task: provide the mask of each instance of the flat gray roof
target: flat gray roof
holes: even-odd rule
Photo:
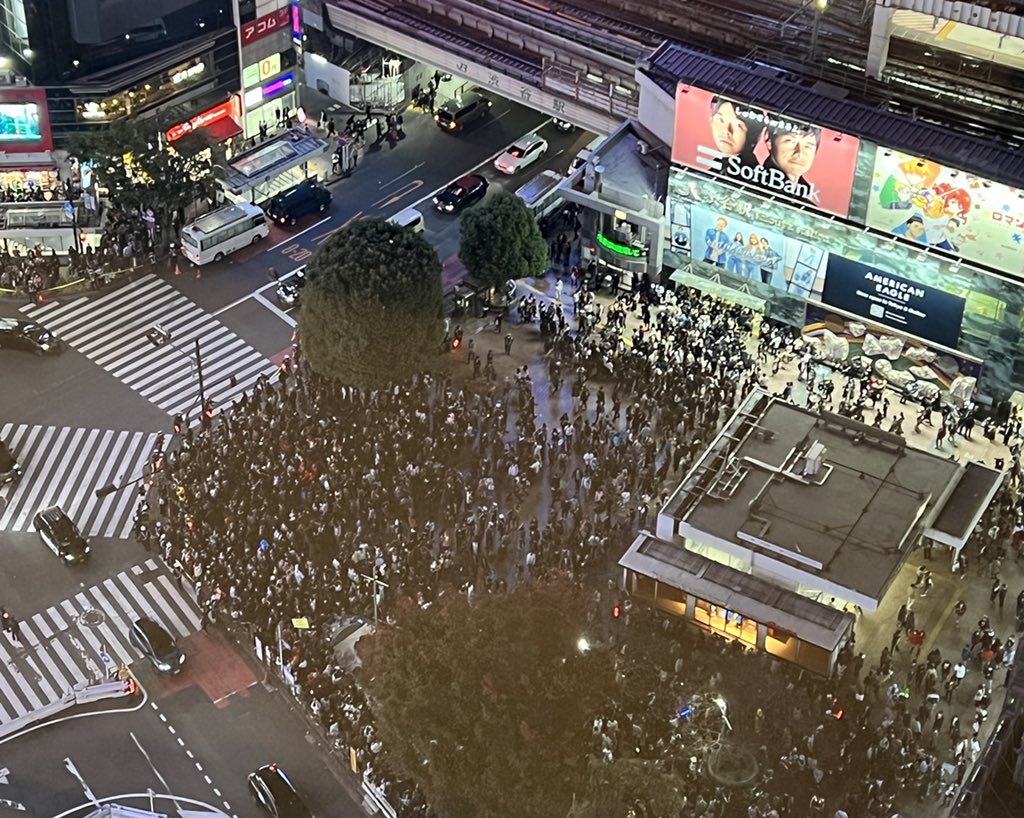
[[[687,550],[681,545],[664,541],[646,532],[641,532],[619,561],[620,566],[695,595],[708,602],[735,612],[763,624],[776,626],[796,634],[803,640],[830,651],[842,642],[853,627],[854,617],[850,614],[775,585],[763,579],[737,570]]]
[[[880,599],[919,536],[937,515],[961,469],[955,462],[905,445],[899,437],[831,413],[815,414],[759,392],[752,393],[685,479],[678,493],[661,511],[699,532],[739,545],[875,599]],[[805,452],[815,443],[825,447],[822,467],[817,475],[802,476]]]
[[[801,85],[775,77],[754,73],[750,67],[688,49],[678,43],[666,42],[651,55],[644,70],[661,88],[674,97],[677,82],[693,84],[715,93],[726,94],[747,102],[761,104],[792,117],[864,138],[884,146],[901,150],[1017,187],[1024,187],[1024,153],[993,141],[970,136],[919,120],[915,120],[850,100],[828,96]]]
[[[1002,481],[1004,477],[1003,473],[979,463],[968,463],[962,476],[932,526],[936,531],[947,535],[954,540],[965,542],[969,537]]]

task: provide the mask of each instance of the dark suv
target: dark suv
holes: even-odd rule
[[[312,213],[326,211],[333,197],[329,190],[313,181],[304,181],[298,185],[277,195],[271,200],[266,212],[271,219],[280,224],[295,225],[299,219]]]
[[[310,818],[311,814],[308,808],[296,791],[289,777],[275,763],[258,768],[248,776],[249,791],[270,818]]]
[[[36,513],[33,521],[35,528],[46,545],[67,564],[82,562],[87,558],[91,550],[89,544],[65,512],[58,506],[52,506]]]
[[[475,90],[465,94],[460,102],[452,100],[443,105],[434,115],[434,119],[437,125],[448,133],[456,133],[461,131],[469,124],[478,120],[487,115],[494,101]]]

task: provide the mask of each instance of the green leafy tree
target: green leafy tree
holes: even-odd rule
[[[588,632],[586,598],[570,581],[560,577],[532,583],[506,594],[483,595],[469,602],[463,594],[445,595],[427,610],[411,603],[397,612],[397,625],[384,627],[360,643],[361,679],[367,691],[391,770],[402,778],[418,782],[432,807],[440,814],[466,818],[500,818],[513,814],[525,818],[550,818],[568,815],[574,796],[589,784],[585,754],[594,713],[615,694],[613,659],[603,648],[580,652],[577,641]]]
[[[470,275],[488,287],[501,287],[508,279],[518,279],[542,274],[548,267],[548,247],[533,216],[523,201],[516,195],[503,191],[478,207],[467,211],[461,218],[460,257]]]
[[[435,250],[421,235],[381,220],[360,220],[336,232],[321,248],[305,270],[306,284],[303,291],[298,325],[306,359],[315,371],[350,385],[374,388],[396,381],[406,381],[412,374],[428,370],[437,365],[443,333],[441,265]]]
[[[215,179],[208,149],[212,146],[204,129],[192,131],[169,145],[163,136],[168,124],[157,119],[124,119],[113,122],[109,127],[76,138],[70,145],[71,152],[83,159],[94,163],[94,175],[99,185],[107,189],[113,205],[127,209],[151,209],[167,236],[175,211],[188,207],[200,199],[213,197],[215,189]]]

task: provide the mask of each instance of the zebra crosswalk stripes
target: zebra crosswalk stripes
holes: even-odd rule
[[[0,438],[8,444],[22,468],[21,480],[0,489],[0,531],[34,531],[33,517],[40,510],[56,504],[64,509],[86,537],[111,537],[124,538],[130,536],[136,493],[128,487],[101,498],[96,497],[95,490],[109,483],[121,485],[140,477],[154,447],[158,433],[151,433],[7,423],[0,427]]]
[[[23,306],[21,310],[152,403],[171,414],[186,413],[197,406],[198,378],[193,358],[195,339],[200,341],[205,395],[221,407],[244,394],[260,377],[277,371],[272,363],[214,317],[157,276],[150,274],[99,298],[80,298],[70,302]],[[155,348],[145,335],[157,323],[173,335],[170,343]]]
[[[128,640],[128,627],[137,619],[148,616],[164,626],[179,641],[199,629],[201,622],[199,611],[186,593],[178,588],[155,559],[149,559],[20,621],[21,645],[0,635],[0,724],[5,724],[57,701],[76,685],[106,679],[110,670],[122,663],[130,665],[141,656]]]

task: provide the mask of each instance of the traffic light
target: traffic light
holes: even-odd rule
[[[157,438],[151,456],[151,460],[152,468],[154,473],[158,472],[162,469],[164,458],[165,435],[162,432]]]
[[[614,605],[612,612],[613,618],[619,618],[621,615],[621,607],[618,605]]]
[[[458,349],[461,345],[463,336],[463,330],[461,325],[457,325],[454,330],[452,342],[452,349],[454,350]]]
[[[184,424],[184,417],[179,413],[174,415],[173,422],[173,429],[175,434],[179,434],[182,432]]]
[[[203,409],[203,414],[201,418],[202,425],[204,429],[209,429],[212,424],[212,422],[214,415],[214,403],[212,399],[208,399],[205,403]]]
[[[10,612],[5,607],[0,614],[0,620],[2,620],[2,625],[3,631],[9,633],[13,631],[14,621]]]

